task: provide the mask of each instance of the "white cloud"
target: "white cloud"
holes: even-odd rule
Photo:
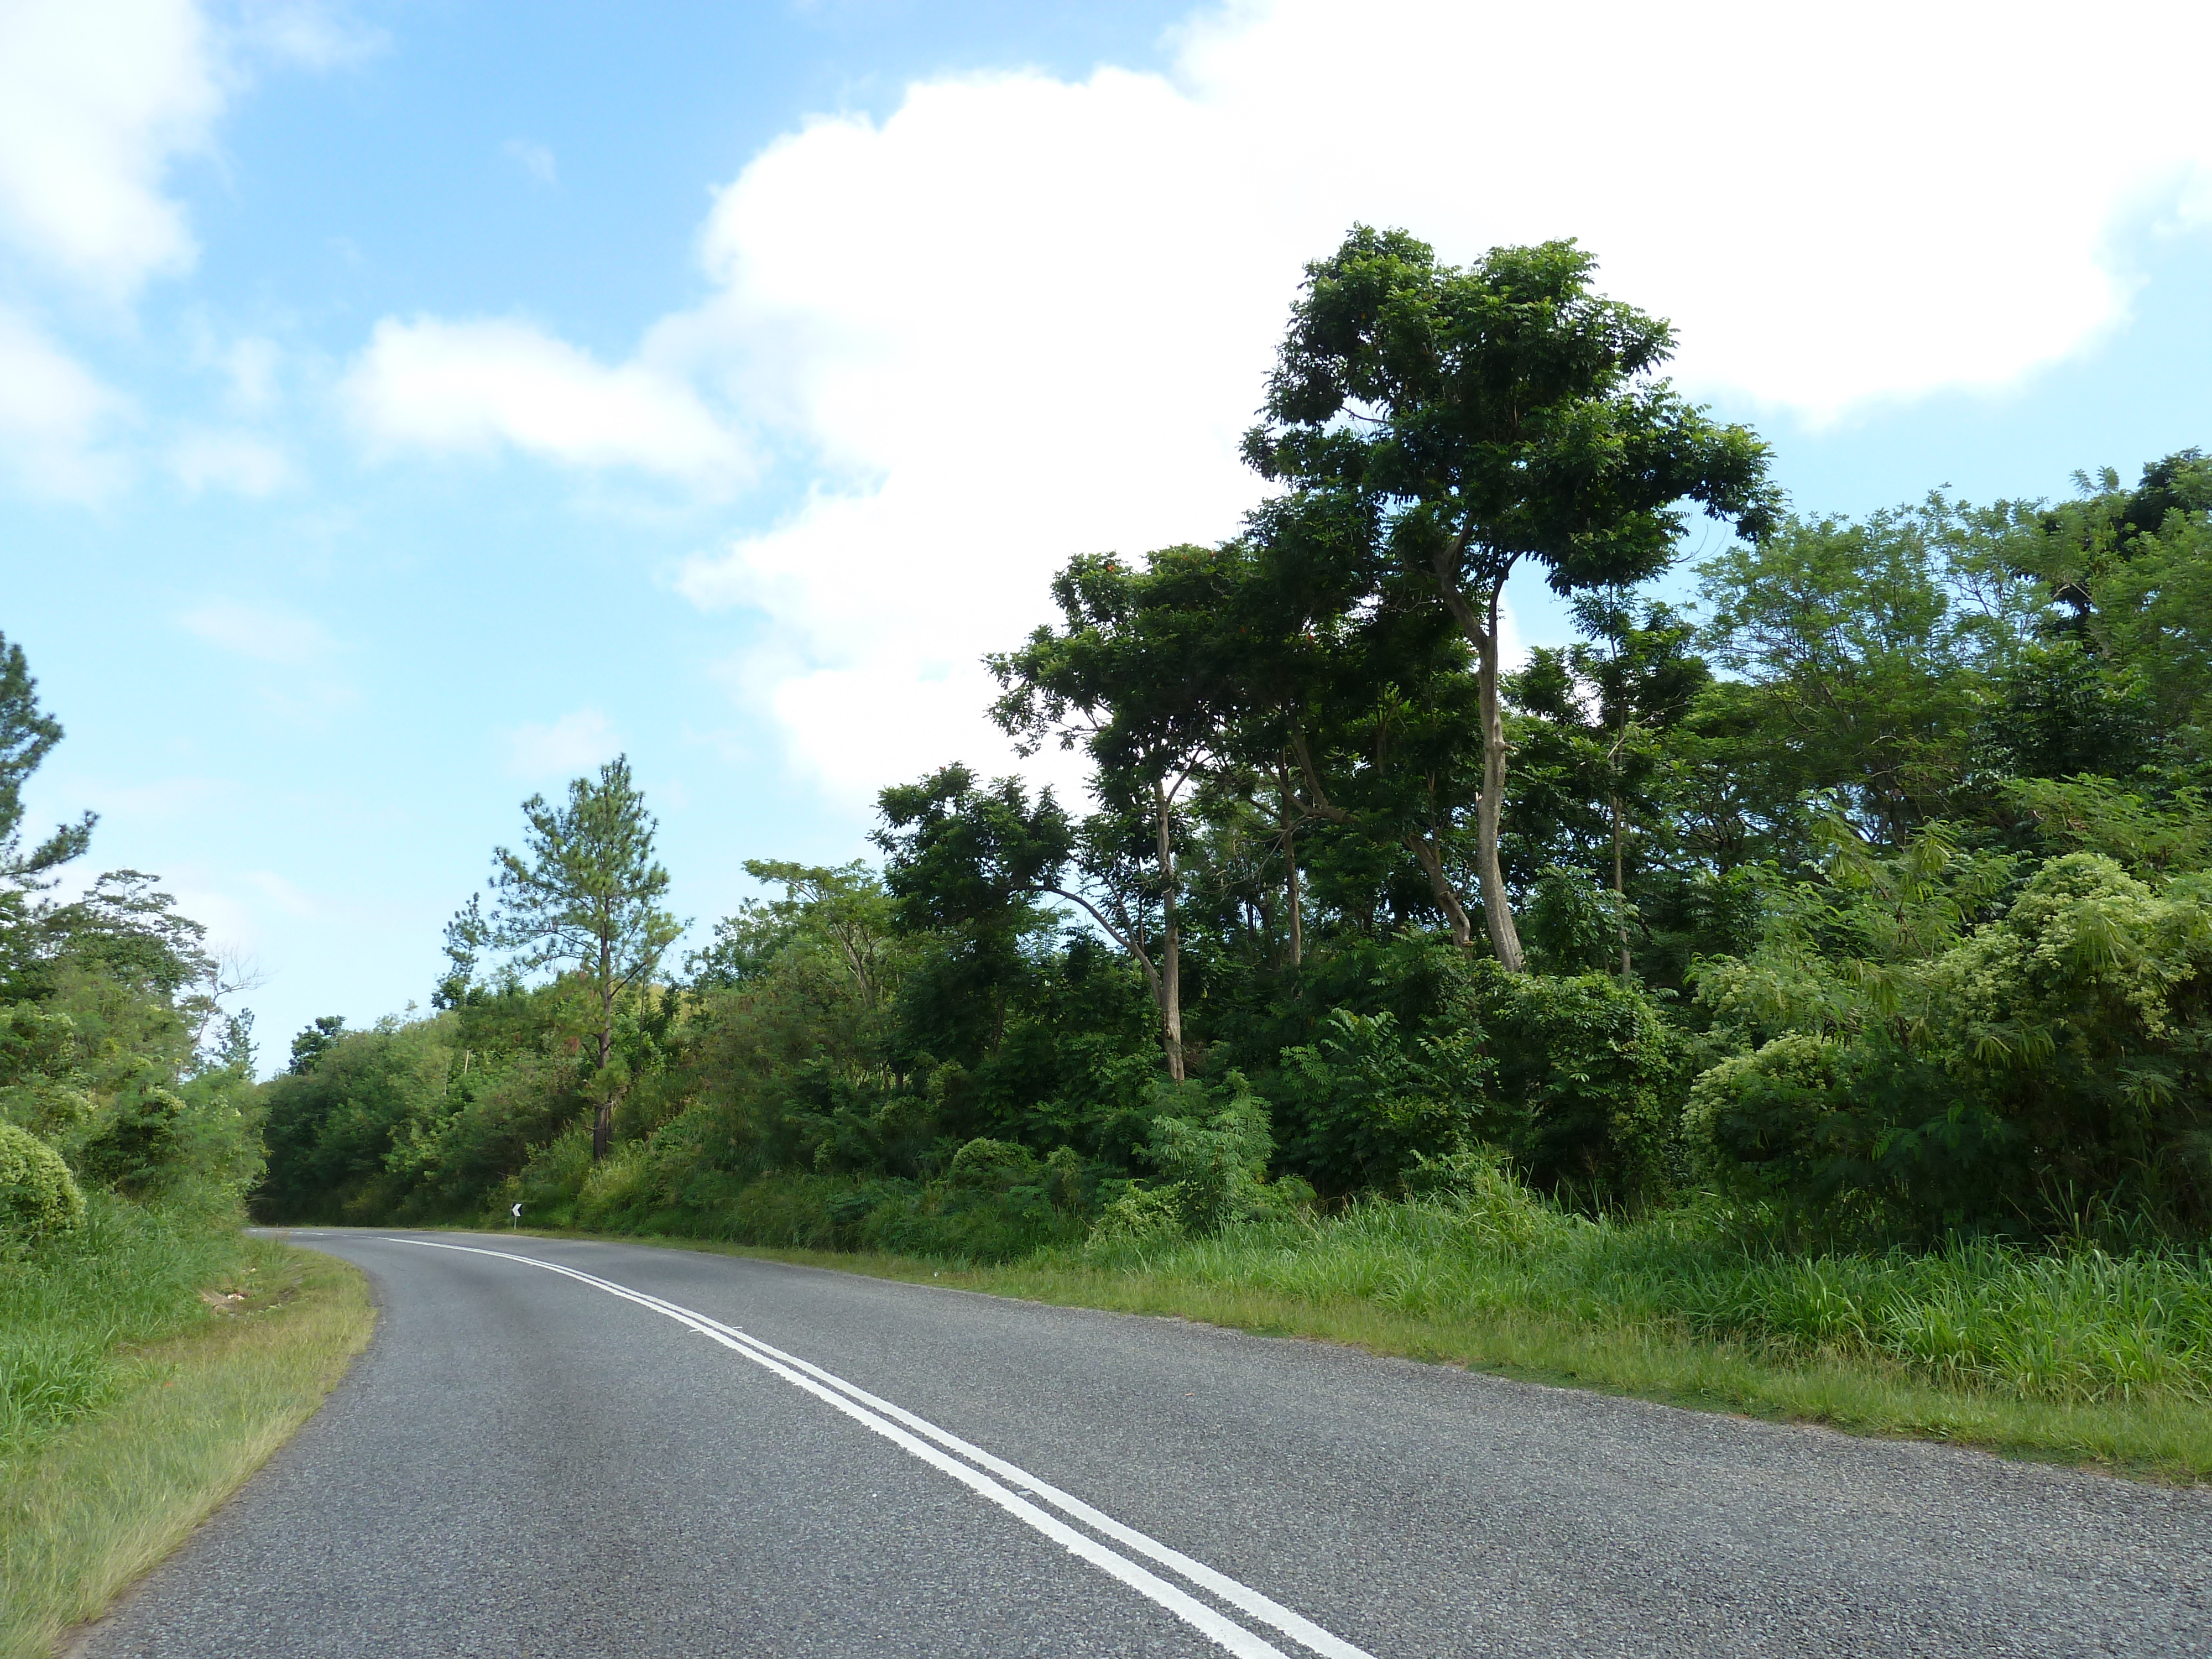
[[[341,8],[299,0],[264,0],[240,7],[237,23],[240,46],[269,58],[315,71],[349,66],[379,54],[389,43],[384,31],[357,22]]]
[[[549,724],[526,723],[505,733],[510,747],[509,773],[518,777],[534,781],[573,776],[614,757],[622,748],[610,720],[596,709],[584,708],[565,714]]]
[[[1678,323],[1683,380],[1814,418],[1944,387],[1999,388],[2083,346],[2124,316],[2131,284],[2109,252],[2115,225],[2161,200],[2185,214],[2212,196],[2212,131],[2185,97],[2141,100],[2124,119],[2063,118],[2086,85],[2126,84],[2143,40],[2182,63],[2212,47],[2212,11],[2166,4],[2102,14],[2092,30],[2069,8],[1889,5],[1834,11],[1604,3],[1545,7],[1291,1],[1231,6],[1185,31],[1170,77],[1103,70],[1079,84],[1024,74],[918,83],[887,120],[823,119],[771,146],[718,196],[701,240],[717,296],[648,337],[653,362],[694,364],[812,466],[813,492],[784,522],[690,562],[678,586],[702,606],[749,605],[773,621],[778,651],[750,665],[743,699],[781,725],[794,757],[849,799],[957,753],[987,758],[994,745],[975,714],[990,688],[975,659],[1042,618],[1046,578],[1071,552],[1218,538],[1259,494],[1236,455],[1302,270],[1357,221],[1407,226],[1462,261],[1495,244],[1575,234],[1601,257],[1605,287]]]
[[[196,251],[180,207],[163,193],[164,177],[174,157],[202,148],[223,102],[217,48],[206,19],[191,0],[16,0],[0,9],[0,234],[108,299],[126,299],[148,276],[187,269]]]
[[[362,428],[380,443],[457,451],[505,444],[576,466],[633,466],[697,483],[736,476],[740,440],[799,467],[808,490],[784,520],[689,562],[678,586],[701,606],[750,606],[774,623],[775,647],[746,665],[742,700],[775,718],[798,762],[850,797],[953,755],[994,752],[975,713],[990,689],[975,659],[1041,620],[1047,575],[1078,550],[1137,550],[1229,532],[1260,489],[1236,456],[1302,271],[1355,221],[1407,226],[1460,261],[1497,244],[1574,234],[1601,256],[1605,287],[1679,325],[1684,383],[1816,420],[1942,388],[2000,389],[2084,346],[2124,317],[2134,281],[2112,254],[2115,228],[2149,213],[2212,220],[2212,128],[2179,95],[2075,120],[2081,86],[2130,84],[2144,40],[2179,63],[2212,48],[2212,10],[2167,3],[2106,9],[2093,30],[2064,7],[1876,3],[1848,12],[1593,0],[1551,7],[1286,0],[1228,5],[1183,29],[1169,76],[1103,69],[1079,83],[1022,73],[919,82],[887,119],[822,118],[769,147],[717,196],[700,239],[714,297],[650,330],[635,361],[612,369],[521,323],[381,322],[347,382]],[[693,388],[704,384],[740,414],[719,421]]]
[[[337,647],[325,629],[312,618],[289,611],[225,599],[212,599],[194,606],[178,618],[181,626],[205,642],[252,659],[286,667],[311,667],[326,664]]]
[[[130,404],[15,313],[0,305],[0,466],[26,493],[76,500],[94,499],[113,488],[125,475],[122,462],[100,447],[103,438],[131,412]]]
[[[538,182],[546,185],[555,184],[557,179],[556,160],[551,149],[544,144],[520,139],[510,139],[502,146],[503,153]]]
[[[586,467],[627,466],[710,487],[728,481],[742,469],[744,451],[687,384],[640,361],[612,368],[524,323],[504,320],[459,322],[385,319],[374,327],[368,344],[346,375],[341,392],[360,430],[379,448],[481,453],[504,444],[546,459]]]
[[[212,485],[251,498],[266,497],[295,481],[292,465],[278,447],[252,434],[234,431],[204,430],[190,432],[173,444],[167,457],[171,471],[194,494]]]

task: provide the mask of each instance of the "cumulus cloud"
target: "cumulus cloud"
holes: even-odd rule
[[[69,499],[92,499],[112,489],[123,475],[123,465],[101,441],[131,411],[129,404],[21,317],[0,305],[0,467],[26,493]]]
[[[1281,0],[1210,10],[1179,32],[1169,74],[963,76],[914,84],[887,118],[819,118],[768,148],[715,198],[699,243],[713,297],[651,329],[634,362],[612,368],[521,323],[381,322],[347,383],[362,428],[381,444],[454,451],[506,445],[577,466],[629,465],[693,482],[735,477],[744,441],[795,473],[797,508],[687,563],[677,582],[697,605],[763,612],[775,644],[742,669],[743,700],[778,723],[798,760],[851,798],[941,759],[993,753],[975,714],[990,689],[976,659],[1041,620],[1046,577],[1073,552],[1212,539],[1231,531],[1260,489],[1235,456],[1305,261],[1328,251],[1353,221],[1407,226],[1460,261],[1497,244],[1573,234],[1601,256],[1605,286],[1679,325],[1684,384],[1815,421],[1943,388],[2001,388],[2090,343],[2125,315],[2134,279],[2114,258],[2114,229],[2155,211],[2183,224],[2212,222],[2212,131],[2185,97],[2142,99],[2122,118],[2058,118],[2087,85],[2129,84],[2143,40],[2182,63],[2212,47],[2212,12],[2166,3],[2108,8],[2091,31],[2067,8],[1874,3],[1848,12],[1575,0],[1554,7]]]
[[[1685,383],[1814,419],[1945,387],[1998,388],[2081,347],[2123,317],[2132,288],[2111,252],[2114,227],[2153,205],[2205,217],[2212,136],[2186,99],[2146,100],[2127,120],[2054,119],[2086,84],[2122,83],[2143,40],[2191,61],[2212,42],[2212,13],[2138,6],[2085,30],[2066,9],[1878,5],[1849,13],[1584,3],[1553,7],[1285,2],[1231,6],[1186,28],[1166,77],[1104,69],[1079,83],[1021,74],[917,83],[887,119],[821,119],[768,149],[718,196],[701,237],[715,298],[659,325],[647,344],[658,362],[687,362],[804,452],[815,485],[786,520],[691,561],[678,584],[696,603],[766,612],[780,647],[744,675],[747,700],[781,725],[795,756],[850,798],[955,754],[991,752],[975,713],[990,688],[975,659],[1040,620],[1046,575],[1073,551],[1209,539],[1230,532],[1259,487],[1234,456],[1305,260],[1328,251],[1353,221],[1407,225],[1462,261],[1495,244],[1574,234],[1601,255],[1606,287],[1678,323]]]
[[[181,626],[203,641],[254,660],[285,667],[309,667],[326,662],[336,647],[326,630],[313,618],[283,609],[226,599],[210,599],[192,607],[178,618]]]
[[[217,46],[204,15],[192,0],[17,0],[0,10],[0,230],[20,247],[109,299],[125,299],[149,276],[187,269],[197,252],[180,207],[162,192],[165,175],[174,157],[202,148],[224,100]]]
[[[0,5],[0,249],[9,252],[0,278],[20,296],[39,291],[62,313],[127,325],[131,301],[150,278],[186,273],[197,261],[197,244],[169,177],[179,161],[208,149],[216,121],[258,62],[326,68],[373,50],[377,38],[313,0],[245,0],[216,17],[202,0],[8,0]],[[108,441],[128,406],[58,344],[0,306],[0,464],[30,493],[92,500],[112,491],[130,475]],[[262,495],[283,482],[274,451],[230,434],[187,437],[169,457],[170,467],[194,489],[210,483]],[[233,371],[242,404],[265,403],[274,356],[247,342]]]
[[[218,350],[210,347],[205,355],[223,373],[229,383],[229,399],[235,407],[246,412],[259,412],[270,407],[278,397],[282,352],[273,341],[256,337],[244,337]]]
[[[549,724],[526,723],[505,733],[510,747],[509,772],[529,781],[574,776],[614,757],[622,748],[610,720],[596,709],[584,708],[563,715]]]
[[[728,480],[742,470],[744,452],[685,381],[638,361],[611,368],[527,324],[511,320],[450,322],[426,318],[410,321],[382,319],[345,377],[341,393],[360,429],[376,448],[483,453],[505,445],[547,459],[588,467],[626,466],[709,486]]]
[[[172,472],[194,494],[210,487],[221,488],[246,497],[258,499],[272,494],[294,482],[293,466],[280,448],[252,434],[222,430],[202,430],[187,433],[173,445],[167,456]]]

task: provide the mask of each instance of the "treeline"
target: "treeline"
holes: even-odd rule
[[[1087,810],[957,766],[883,793],[878,867],[747,864],[769,890],[678,963],[648,814],[621,762],[526,810],[525,847],[495,854],[493,903],[456,916],[432,1014],[356,1031],[320,1020],[265,1092],[270,1164],[256,1204],[271,1219],[429,1220],[483,1217],[519,1201],[535,1221],[997,1256],[1055,1242],[1204,1232],[1235,1220],[1510,1178],[1582,1210],[1650,1210],[1710,1194],[1834,1241],[1929,1241],[1954,1234],[2202,1237],[2212,1218],[2212,875],[2206,718],[2212,692],[2212,465],[2189,450],[2121,480],[2083,477],[2075,500],[1971,507],[1941,495],[1859,521],[1788,512],[1757,436],[1683,402],[1658,374],[1673,346],[1667,325],[1593,291],[1591,261],[1570,243],[1507,250],[1453,269],[1407,235],[1359,230],[1309,271],[1246,453],[1274,489],[1230,543],[1073,559],[1052,586],[1059,621],[994,659],[999,724],[1023,746],[1077,749],[1091,764]],[[1527,563],[1570,599],[1582,638],[1508,670],[1499,657],[1503,586]],[[1696,569],[1694,607],[1652,597],[1698,522],[1734,531]]]
[[[263,1157],[249,1016],[226,1014],[222,999],[242,987],[206,949],[203,928],[178,914],[153,877],[126,869],[100,875],[72,899],[61,896],[61,879],[92,845],[93,815],[27,842],[22,787],[64,736],[59,722],[41,706],[22,647],[0,637],[0,1461],[34,1445],[52,1430],[107,1402],[131,1375],[126,1346],[164,1338],[207,1315],[199,1293],[235,1267],[246,1195],[261,1177]]]

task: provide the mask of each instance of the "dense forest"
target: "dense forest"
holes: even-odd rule
[[[2073,499],[1970,505],[1942,493],[1857,520],[1795,510],[1771,485],[1765,444],[1682,399],[1664,378],[1668,325],[1594,291],[1591,259],[1571,243],[1504,249],[1457,269],[1405,234],[1360,230],[1309,270],[1245,452],[1269,492],[1231,541],[1072,558],[1050,588],[1056,621],[994,657],[996,720],[1022,750],[1072,749],[1091,769],[1079,802],[957,766],[883,792],[875,864],[745,863],[765,892],[681,954],[648,811],[621,761],[524,810],[520,846],[495,852],[490,887],[455,915],[429,1009],[359,1029],[319,1019],[261,1092],[269,1164],[252,1202],[270,1221],[478,1222],[521,1203],[527,1224],[1006,1259],[1042,1248],[1098,1250],[1510,1188],[1549,1215],[1689,1218],[1838,1251],[2090,1239],[2143,1249],[2204,1237],[2212,1212],[2212,465],[2193,450],[2080,479]],[[182,1022],[142,1080],[11,1084],[7,1113],[101,1180],[141,1123],[197,1124],[191,1095],[234,1074],[193,1051],[177,998],[197,970],[187,941],[113,916],[155,903],[124,878],[82,908],[36,912],[10,964],[10,1057],[128,1018]],[[1502,593],[1525,567],[1571,604],[1577,641],[1504,660]],[[110,937],[168,940],[158,959],[100,956]]]

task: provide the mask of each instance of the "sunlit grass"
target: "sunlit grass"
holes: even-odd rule
[[[94,1260],[53,1272],[43,1283],[8,1282],[0,1311],[9,1359],[14,1443],[0,1453],[0,1659],[46,1656],[68,1626],[98,1614],[115,1595],[174,1547],[310,1415],[367,1340],[374,1317],[362,1275],[337,1260],[233,1234],[142,1230],[125,1217]],[[85,1297],[73,1328],[62,1290],[73,1284]]]
[[[1385,1352],[1717,1409],[1832,1425],[1856,1432],[1938,1438],[2022,1455],[2098,1464],[2140,1477],[2194,1481],[2212,1478],[2212,1257],[2172,1248],[2116,1255],[2094,1248],[2039,1253],[1978,1241],[1928,1253],[1795,1253],[1765,1243],[1722,1210],[1690,1208],[1625,1221],[1565,1212],[1503,1178],[1480,1192],[1414,1202],[1363,1202],[1322,1219],[1233,1227],[1213,1237],[1099,1241],[1085,1249],[1045,1249],[1012,1262],[713,1245],[698,1246],[1059,1304],[1178,1316],[1250,1330],[1348,1342]]]

